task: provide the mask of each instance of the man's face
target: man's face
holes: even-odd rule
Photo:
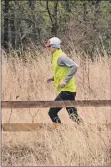
[[[56,50],[56,48],[54,48],[50,46],[51,47],[47,47],[48,49],[48,51],[50,51],[52,55]]]

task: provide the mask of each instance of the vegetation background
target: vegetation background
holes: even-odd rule
[[[2,14],[1,26],[2,46],[2,100],[53,100],[57,94],[55,89],[53,83],[47,84],[46,79],[52,76],[51,61],[51,56],[44,47],[44,44],[47,39],[53,36],[57,36],[62,39],[63,48],[69,57],[71,57],[79,66],[76,76],[77,88],[77,95],[76,99],[85,100],[106,100],[111,99],[111,18],[111,1],[103,1],[99,0],[91,1],[73,1],[69,0],[65,1],[48,1],[50,0],[42,1],[43,0],[33,1],[29,0],[25,1],[18,1],[1,0]],[[69,118],[65,109],[62,109],[59,115],[64,124],[57,129],[48,129],[51,122],[48,116],[48,108],[34,109],[2,109],[2,122],[33,123],[47,123],[45,127],[37,131],[25,132],[2,132],[2,166],[46,166],[51,165],[56,166],[58,165],[63,166],[67,165],[74,166],[90,166],[95,165],[106,166],[111,165],[111,107],[102,107],[98,108],[92,107],[78,107],[78,111],[85,122],[85,126],[83,127],[76,126]]]
[[[111,35],[111,1],[106,1],[98,0],[90,1],[86,0],[82,1],[70,0],[56,0],[52,1],[48,0],[42,1],[44,0],[25,0],[21,1],[13,0],[2,0],[1,6],[2,8],[2,46],[7,50],[25,50],[28,46],[33,49],[32,43],[33,43],[40,48],[40,45],[44,47],[44,42],[49,38],[53,36],[57,36],[61,38],[66,49],[66,50],[70,52],[70,43],[73,43],[76,50],[83,51],[89,55],[93,59],[94,54],[99,52],[103,57],[104,53],[104,48],[109,55],[111,52],[111,47],[110,49],[111,41],[110,39]]]

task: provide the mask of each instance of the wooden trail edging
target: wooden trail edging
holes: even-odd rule
[[[13,131],[11,132],[19,131],[34,131],[38,130],[43,129],[49,130],[54,128],[54,127],[52,123],[2,123],[2,129],[5,131]],[[89,123],[86,125],[86,128],[92,128],[93,130],[95,129],[99,131],[111,131],[111,123],[106,123],[108,124],[104,123],[99,124],[91,123],[93,124]],[[60,124],[58,125],[59,129],[61,127],[72,127],[75,125]]]
[[[58,107],[74,107],[72,106],[78,107],[76,106],[81,107],[106,107],[110,106],[111,108],[111,100],[82,100],[72,101],[74,100],[70,101],[69,100],[65,101],[2,101],[1,103],[1,107],[4,108],[38,108],[53,107],[53,108]]]
[[[74,107],[72,106],[79,107],[111,107],[111,100],[78,100],[76,101],[3,101],[1,102],[1,106],[4,110],[5,107],[6,109],[11,108],[37,108],[54,107],[52,108],[59,107]],[[49,124],[39,123],[2,123],[2,129],[5,131],[32,131],[40,129],[46,127],[50,127],[53,125],[49,126]],[[93,124],[90,126],[94,126],[100,130],[101,129],[103,129],[103,127],[107,127],[110,131],[111,130],[111,126],[110,122],[107,126],[107,124],[102,124],[98,126]]]

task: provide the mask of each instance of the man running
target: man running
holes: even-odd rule
[[[55,101],[68,100],[75,100],[76,92],[76,85],[74,75],[76,74],[78,67],[78,65],[72,60],[62,51],[61,46],[61,41],[59,38],[55,37],[48,39],[46,46],[48,48],[52,55],[52,62],[53,72],[54,76],[53,77],[48,79],[47,81],[48,83],[52,81],[54,81],[54,84],[56,88],[57,92],[59,92],[58,96],[55,99]],[[66,109],[68,113],[70,118],[75,122],[79,124],[82,120],[79,116],[77,112],[77,108],[73,107],[66,107]],[[53,123],[61,123],[61,121],[58,115],[58,113],[62,108],[62,107],[60,108],[50,108],[48,113]]]

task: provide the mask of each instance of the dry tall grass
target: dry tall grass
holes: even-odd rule
[[[92,107],[88,108],[82,108],[78,107],[78,111],[84,120],[86,126],[84,127],[75,126],[75,125],[69,118],[67,113],[65,109],[62,109],[59,115],[62,121],[65,125],[54,130],[49,131],[46,127],[40,130],[31,132],[2,132],[2,165],[13,166],[21,166],[54,165],[52,166],[58,165],[62,166],[65,165],[76,166],[85,165],[111,165],[111,131],[105,127],[99,131],[96,127],[89,127],[88,123],[102,124],[103,123],[111,123],[111,108],[96,108]],[[24,63],[23,59],[19,59],[16,55],[15,59],[11,57],[8,61],[2,63],[2,100],[53,100],[56,96],[56,91],[53,85],[53,83],[47,84],[46,79],[52,76],[51,65],[51,56],[42,54],[35,53],[38,55],[34,58],[32,58],[32,54],[28,52],[26,55],[26,63]],[[70,56],[79,64],[79,68],[76,77],[77,87],[78,91],[77,95],[77,99],[111,99],[111,82],[110,78],[111,70],[111,63],[110,59],[106,56],[100,59],[93,62],[87,59],[84,61],[73,51]],[[47,122],[51,122],[48,116],[48,109],[44,108],[39,109],[14,109],[11,111],[10,109],[2,111],[2,122]]]

